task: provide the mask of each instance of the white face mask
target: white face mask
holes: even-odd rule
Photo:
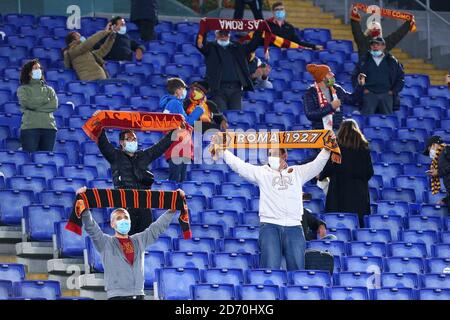
[[[126,141],[125,144],[125,148],[124,146],[125,151],[129,152],[130,153],[135,153],[137,151],[138,145],[137,141]]]
[[[118,33],[122,35],[126,34],[127,30],[127,27],[125,26],[121,26],[118,31]]]
[[[229,39],[227,40],[217,40],[217,42],[220,46],[225,47],[229,45],[230,44],[230,40]]]
[[[436,150],[434,149],[430,149],[429,156],[432,160],[433,159],[436,157]]]
[[[275,157],[269,156],[268,159],[268,163],[271,168],[275,170],[279,170],[280,166],[280,159],[279,157]]]
[[[42,77],[42,73],[41,69],[33,69],[32,72],[32,79],[36,80],[40,80]]]

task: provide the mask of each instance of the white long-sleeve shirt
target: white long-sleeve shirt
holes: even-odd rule
[[[323,149],[319,154],[314,161],[303,165],[298,165],[289,167],[281,171],[274,170],[267,165],[262,166],[258,166],[247,163],[234,155],[226,149],[223,154],[224,161],[231,167],[231,169],[247,180],[258,185],[260,190],[259,216],[262,223],[269,223],[284,226],[296,226],[301,225],[303,212],[302,187],[305,183],[320,174],[327,162],[330,156],[330,151]]]

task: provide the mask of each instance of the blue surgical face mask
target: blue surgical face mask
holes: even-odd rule
[[[131,224],[130,220],[125,219],[121,219],[123,220],[116,221],[116,231],[121,234],[123,235],[127,235],[129,232],[131,228]]]
[[[217,40],[217,42],[220,46],[225,47],[229,45],[230,44],[230,40]]]
[[[40,69],[33,69],[32,72],[32,79],[36,80],[40,80],[42,77],[42,70]]]
[[[383,53],[382,51],[378,50],[371,50],[370,52],[373,57],[380,57]]]
[[[182,94],[180,98],[182,100],[186,99],[187,95],[187,91],[186,88],[183,88],[183,90]]]
[[[135,153],[137,151],[138,145],[137,141],[126,141],[125,144],[124,150],[127,152],[131,153]]]
[[[82,44],[85,40],[86,42],[86,38],[84,36],[80,36],[80,39],[79,39]]]
[[[285,20],[286,14],[287,13],[283,10],[279,10],[275,11],[275,18],[278,20]]]
[[[118,32],[118,33],[122,35],[126,34],[127,30],[127,27],[125,26],[121,26]]]

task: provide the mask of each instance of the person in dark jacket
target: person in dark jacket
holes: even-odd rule
[[[426,147],[423,154],[429,156],[432,160],[432,164],[430,169],[426,173],[432,178],[438,179],[442,178],[447,192],[447,196],[438,202],[439,205],[447,205],[450,215],[450,202],[449,204],[450,196],[450,146],[445,144],[440,136],[432,136],[427,142]],[[440,182],[435,188],[440,190]]]
[[[380,23],[375,21],[371,23],[364,33],[360,24],[361,18],[356,9],[352,6],[351,13],[351,27],[353,36],[358,48],[358,53],[360,61],[369,49],[370,47],[370,40],[379,37],[383,37],[382,28]],[[411,27],[411,21],[406,21],[394,32],[389,35],[385,37],[386,45],[386,51],[388,52],[395,48],[400,41],[407,35]]]
[[[368,182],[374,174],[368,142],[359,128],[357,122],[352,119],[347,119],[342,122],[337,135],[338,143],[340,147],[342,156],[342,164],[336,164],[329,161],[319,176],[319,180],[323,180],[329,176],[330,182],[326,199],[325,212],[358,213],[359,219],[360,227],[364,227],[364,216],[370,214],[370,198]]]
[[[150,41],[156,39],[154,31],[155,26],[158,22],[158,15],[157,0],[131,0],[130,20],[138,26],[140,33],[142,41]]]
[[[127,34],[127,28],[125,20],[122,17],[118,16],[110,20],[112,26],[112,30],[116,33],[116,37],[111,49],[108,54],[104,58],[105,60],[120,61],[132,61],[133,57],[133,54],[135,54],[136,60],[141,61],[146,48],[142,45],[139,45],[135,40],[131,39]],[[104,39],[98,43],[94,48],[99,48],[103,44],[105,40]]]
[[[233,18],[236,19],[242,19],[244,15],[245,4],[246,5],[247,4],[250,8],[254,16],[255,21],[256,20],[263,19],[263,0],[235,0],[235,9]]]
[[[392,55],[385,51],[386,47],[384,39],[380,37],[371,40],[371,51],[367,52],[364,58],[358,62],[353,72],[352,79],[354,88],[359,80],[360,74],[364,74],[365,76],[363,103],[361,114],[368,115],[377,113],[384,114],[391,114],[396,110],[400,104],[399,94],[403,88],[404,84],[404,74],[403,65]]]
[[[270,28],[272,33],[287,40],[289,40],[307,48],[315,50],[322,50],[323,46],[310,43],[301,40],[298,36],[295,30],[294,26],[286,21],[286,11],[284,6],[282,2],[275,2],[272,6],[273,17],[266,20]]]
[[[304,208],[302,219],[302,228],[303,228],[306,240],[309,241],[318,239],[322,239],[327,237],[327,230],[325,222],[317,218],[312,214],[311,210]]]
[[[261,40],[261,32],[257,31],[251,41],[245,44],[230,41],[230,31],[216,31],[216,41],[212,42],[206,42],[206,34],[203,38],[203,42],[199,44],[196,40],[197,49],[205,56],[206,70],[206,79],[211,91],[211,100],[215,102],[221,110],[237,109],[241,109],[243,90],[248,91],[253,91],[254,89],[248,65],[248,55],[256,50]]]
[[[149,165],[163,154],[172,145],[172,132],[170,132],[157,143],[151,147],[144,150],[138,150],[138,143],[136,133],[132,130],[122,130],[119,136],[119,141],[120,147],[116,148],[110,143],[104,130],[103,130],[99,138],[98,143],[99,150],[111,166],[114,187],[118,189],[150,189],[154,181],[154,176],[148,169]],[[128,208],[131,217],[132,227],[130,235],[144,231],[152,223],[152,218],[151,209],[138,209]]]
[[[312,129],[320,129],[337,130],[343,119],[342,103],[353,105],[361,104],[362,92],[363,76],[353,95],[349,93],[344,89],[335,83],[335,76],[328,65],[323,65],[307,64],[307,71],[314,77],[315,83],[305,93],[303,97],[303,103],[305,110],[306,117],[312,122]]]

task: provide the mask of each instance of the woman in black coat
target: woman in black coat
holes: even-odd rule
[[[157,0],[131,0],[130,16],[130,20],[138,26],[142,41],[150,41],[156,39],[154,32],[154,28],[158,21],[158,15]]]
[[[359,217],[360,227],[364,227],[364,215],[370,214],[370,198],[368,182],[374,174],[368,142],[360,130],[358,125],[354,120],[350,119],[342,122],[338,133],[337,138],[342,154],[342,164],[336,164],[329,161],[320,175],[319,180],[323,180],[329,176],[330,182],[326,199],[326,205],[325,212],[344,212],[357,213]]]

